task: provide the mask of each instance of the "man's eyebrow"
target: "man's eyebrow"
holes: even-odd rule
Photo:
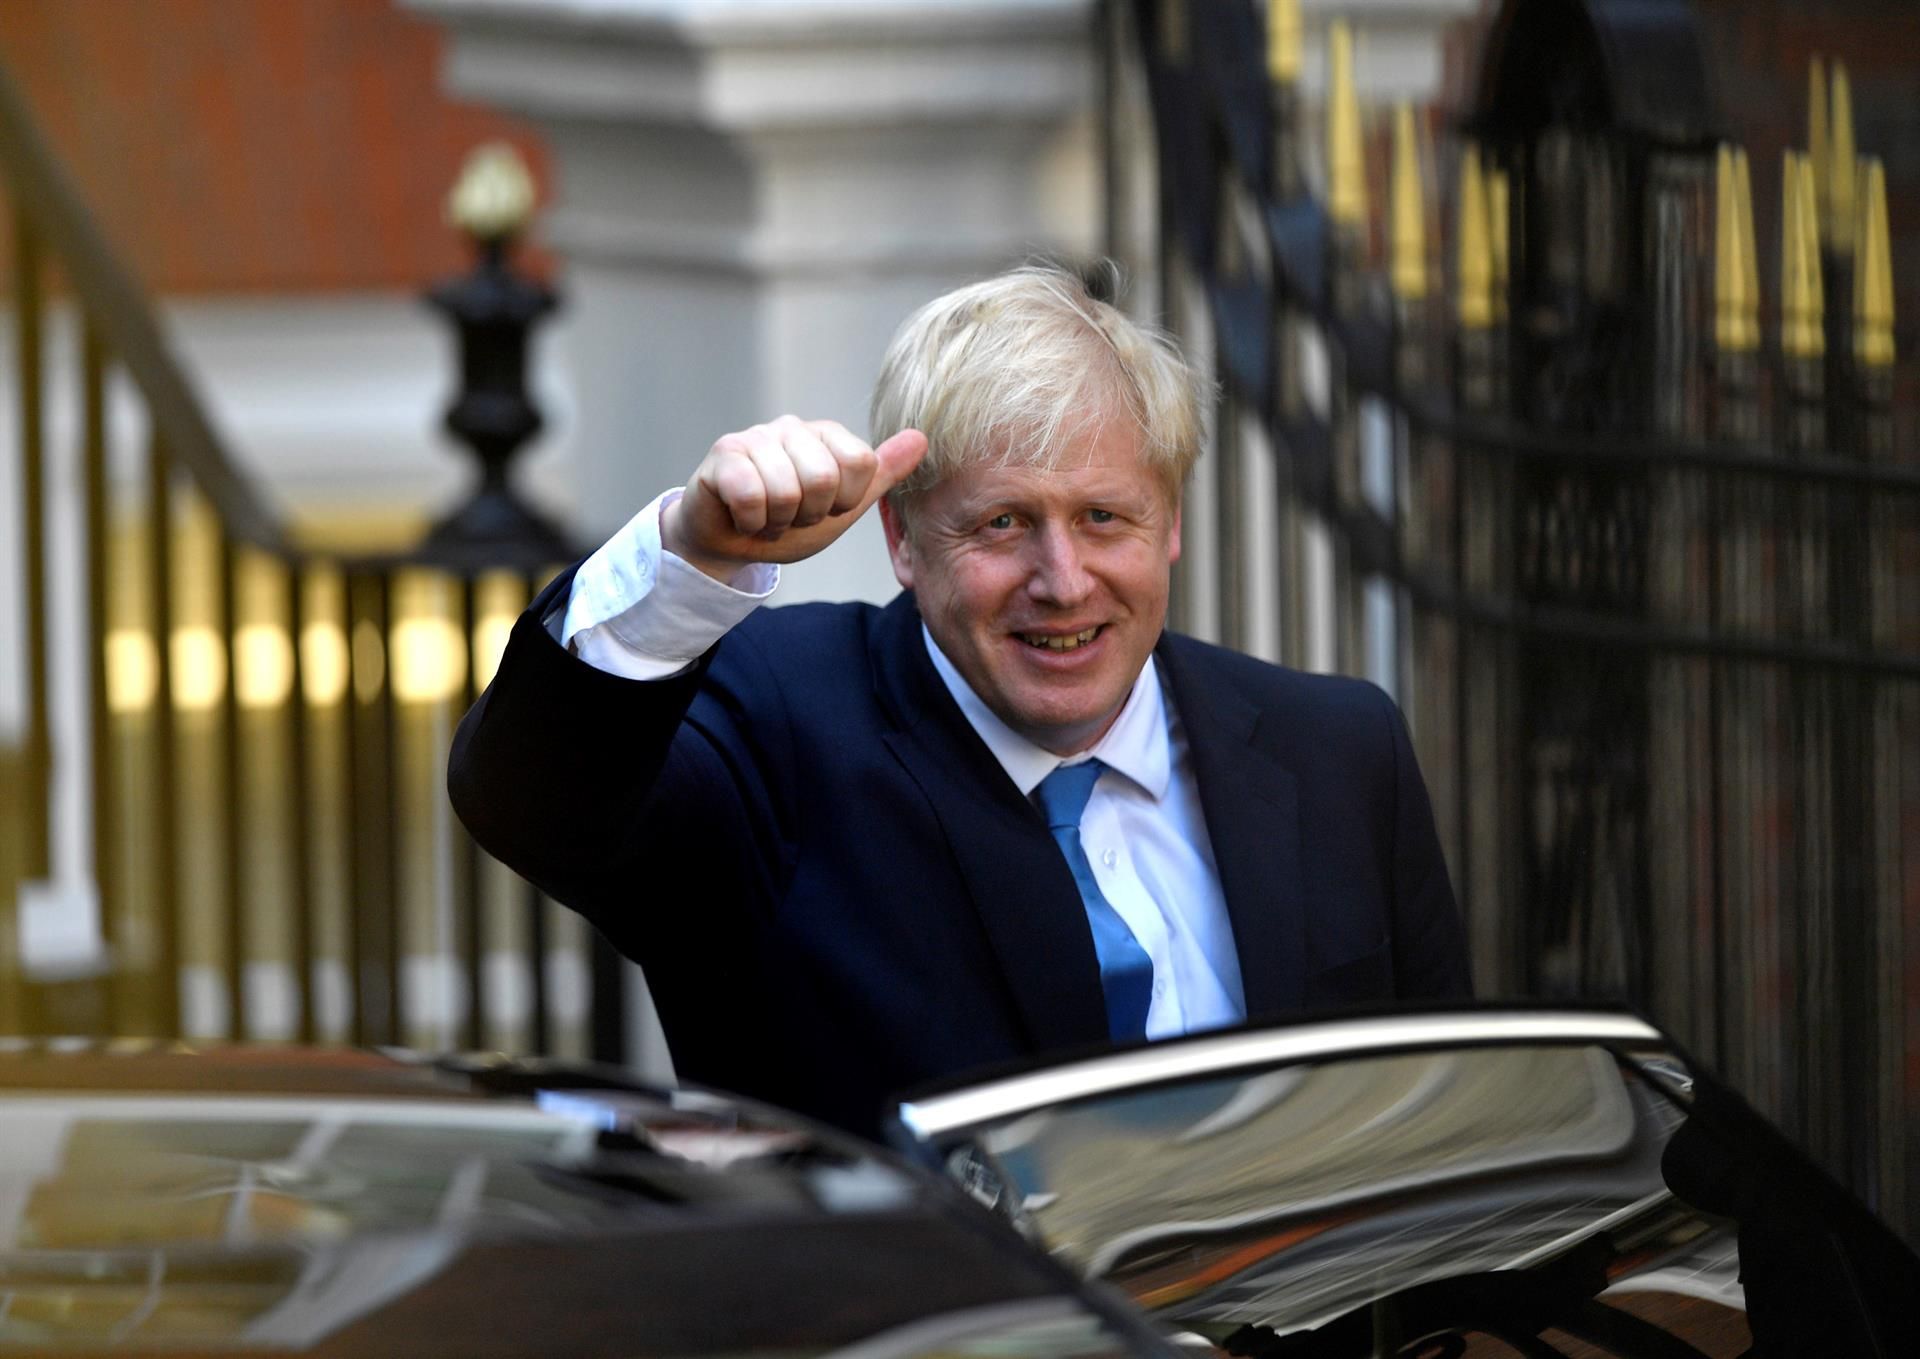
[[[983,512],[990,507],[1024,507],[1030,500],[1030,494],[1012,487],[995,490],[985,489],[963,495],[957,501],[956,508],[961,517],[969,517]]]
[[[982,489],[961,494],[954,503],[953,510],[958,517],[966,518],[982,513],[989,508],[1027,509],[1037,502],[1049,499],[1043,485],[1019,484]],[[1112,505],[1129,506],[1143,503],[1152,498],[1149,490],[1133,483],[1130,479],[1117,476],[1111,481],[1102,480],[1078,488],[1064,503],[1077,507],[1092,505]]]
[[[1090,486],[1079,498],[1084,503],[1096,502],[1106,504],[1132,505],[1144,503],[1152,499],[1152,493],[1148,490],[1132,484],[1117,483],[1109,485]]]

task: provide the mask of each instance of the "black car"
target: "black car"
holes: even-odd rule
[[[896,1110],[891,1153],[751,1103],[699,1090],[646,1088],[611,1071],[518,1061],[268,1049],[187,1050],[146,1045],[0,1045],[0,1352],[524,1356],[1118,1356],[1201,1352],[1242,1356],[1509,1356],[1886,1355],[1911,1352],[1920,1302],[1920,1262],[1891,1233],[1641,1019],[1599,1011],[1464,1009],[1440,1013],[1347,1016],[1148,1044],[915,1093]]]
[[[1439,1013],[1356,1015],[1151,1044],[919,1093],[900,1105],[893,1130],[901,1146],[970,1187],[976,1197],[1081,1275],[1115,1285],[1175,1335],[1250,1359],[1302,1356],[1581,1356],[1896,1355],[1920,1348],[1920,1260],[1881,1223],[1651,1025],[1627,1012],[1466,1007]]]

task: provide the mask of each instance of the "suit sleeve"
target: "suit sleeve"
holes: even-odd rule
[[[674,919],[670,906],[697,892],[709,917],[767,905],[781,860],[779,824],[765,771],[769,753],[757,738],[749,716],[755,705],[736,692],[755,655],[749,645],[728,640],[729,663],[717,678],[712,650],[683,675],[643,682],[604,672],[571,655],[550,633],[544,619],[570,587],[570,572],[551,585],[517,621],[494,678],[454,733],[447,782],[454,809],[482,847],[562,903],[581,911],[623,946],[643,918]]]
[[[1388,709],[1395,792],[1392,857],[1395,995],[1400,999],[1466,999],[1473,993],[1465,933],[1450,882],[1427,793],[1404,718],[1391,699],[1381,695]]]

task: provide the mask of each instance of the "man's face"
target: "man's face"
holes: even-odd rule
[[[1053,470],[968,468],[916,497],[910,507],[911,533],[906,532],[892,503],[883,501],[883,517],[896,578],[914,593],[934,640],[982,700],[1015,731],[1056,754],[1076,754],[1101,738],[1116,717],[1165,624],[1171,564],[1180,552],[1178,505],[1142,462],[1133,430],[1117,421],[1070,447]]]

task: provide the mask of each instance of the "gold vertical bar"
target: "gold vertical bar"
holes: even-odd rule
[[[124,898],[120,888],[120,817],[116,734],[108,698],[107,652],[110,541],[108,520],[109,482],[105,393],[106,360],[102,340],[90,322],[83,319],[81,335],[81,410],[84,501],[84,551],[87,592],[87,633],[90,773],[92,816],[92,855],[101,933],[111,957],[119,953],[125,942]],[[125,978],[116,957],[107,982],[105,1019],[108,1032],[116,1032],[125,1019]]]
[[[387,998],[386,1043],[398,1045],[407,1041],[402,989],[403,951],[406,943],[402,926],[405,898],[398,819],[400,810],[396,676],[397,662],[392,644],[397,620],[395,576],[389,568],[378,576],[381,645],[385,656],[384,681],[378,692],[381,755],[380,776],[381,813],[384,823],[382,841],[384,860],[384,982]]]
[[[353,675],[351,703],[351,947],[355,993],[354,1042],[395,1044],[401,1042],[401,1014],[397,978],[398,893],[394,790],[390,578],[378,567],[349,572],[349,612]]]
[[[340,1004],[353,994],[348,953],[352,888],[350,801],[352,700],[349,622],[346,617],[346,578],[334,563],[308,558],[294,574],[299,586],[295,643],[299,650],[302,715],[300,734],[305,772],[304,811],[296,810],[309,841],[303,849],[314,909],[312,1018],[316,1041],[344,1040],[348,1009]]]
[[[450,859],[450,891],[462,955],[467,1005],[461,1040],[467,1048],[481,1048],[484,1034],[483,985],[485,920],[480,891],[481,874],[478,844],[456,818],[453,823],[453,841]],[[457,577],[461,634],[467,653],[464,682],[460,692],[462,713],[477,700],[481,659],[477,638],[476,577],[464,575]]]
[[[287,818],[292,862],[293,958],[298,1009],[296,1036],[302,1044],[313,1044],[318,1038],[314,985],[316,920],[314,903],[311,800],[307,686],[302,641],[304,626],[304,563],[297,559],[286,562],[288,639],[291,645],[292,674],[283,718],[288,723],[290,798]]]
[[[30,702],[26,737],[23,877],[45,878],[50,871],[51,795],[50,681],[46,615],[48,563],[45,515],[45,429],[43,383],[43,259],[39,234],[23,211],[16,211],[14,224],[16,314],[20,395],[20,429],[23,475],[23,520],[26,580],[25,615]]]
[[[162,437],[156,429],[150,437],[147,462],[148,566],[151,578],[150,620],[156,653],[156,682],[153,704],[153,762],[151,768],[151,813],[154,819],[155,974],[155,1027],[159,1034],[172,1037],[181,1035],[180,984],[181,947],[177,735],[171,656],[174,613],[173,574],[173,521],[169,457]]]
[[[246,968],[250,938],[247,909],[244,801],[246,784],[241,729],[239,694],[240,668],[237,575],[239,563],[234,543],[222,524],[218,552],[218,586],[227,673],[221,700],[222,747],[224,762],[224,822],[223,826],[226,982],[229,1006],[228,1035],[236,1041],[247,1041],[253,1029],[246,1007]]]
[[[364,824],[368,799],[363,768],[369,748],[362,717],[365,672],[371,670],[371,661],[363,662],[359,628],[365,613],[362,581],[358,572],[343,571],[344,629],[348,654],[348,680],[343,699],[343,825],[341,874],[345,896],[343,961],[348,980],[348,1038],[356,1047],[371,1042],[369,974],[366,952],[370,932],[367,919],[374,888],[368,881],[363,843],[371,837]]]

